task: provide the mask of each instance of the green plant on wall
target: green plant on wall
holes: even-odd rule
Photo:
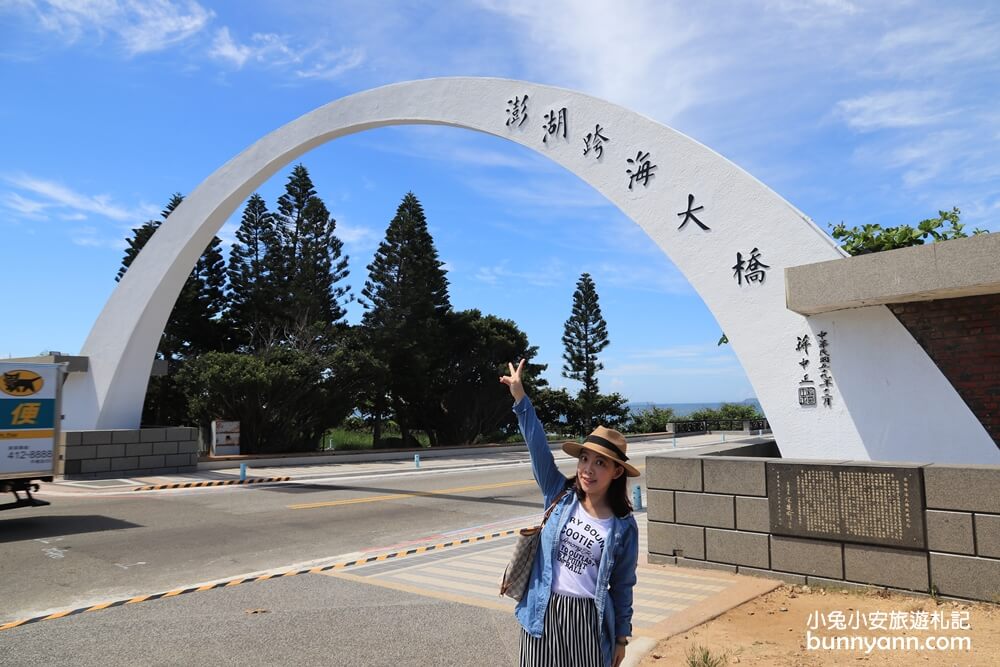
[[[949,211],[939,211],[938,217],[926,219],[918,223],[916,228],[909,225],[902,225],[884,228],[877,224],[867,224],[860,227],[848,227],[842,222],[832,228],[832,235],[850,255],[859,255],[919,245],[923,245],[928,238],[935,242],[968,237],[964,229],[964,224],[960,222],[960,208],[954,207]],[[973,236],[987,232],[978,228],[973,231]]]

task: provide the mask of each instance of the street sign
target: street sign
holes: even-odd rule
[[[36,364],[20,362],[0,362],[0,478],[35,476],[52,476],[60,427],[59,405],[63,368],[58,364]]]

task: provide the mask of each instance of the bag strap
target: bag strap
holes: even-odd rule
[[[544,526],[546,522],[556,506],[563,497],[569,492],[571,487],[567,487],[556,497],[546,511],[541,522],[541,526]]]

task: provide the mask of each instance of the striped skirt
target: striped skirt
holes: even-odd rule
[[[603,667],[600,648],[597,610],[593,599],[563,596],[551,593],[545,617],[542,638],[535,638],[522,628],[520,646],[520,666],[525,667]]]

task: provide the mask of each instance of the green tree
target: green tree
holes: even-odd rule
[[[637,433],[649,433],[662,432],[666,430],[666,424],[676,421],[678,421],[672,408],[662,408],[654,406],[650,406],[642,410],[635,412],[632,416],[627,428],[628,432]]]
[[[545,367],[529,362],[537,354],[537,348],[529,344],[527,336],[514,322],[491,315],[483,315],[476,309],[447,314],[445,332],[451,351],[435,378],[437,403],[427,414],[432,421],[427,424],[436,436],[431,441],[449,445],[478,443],[487,439],[502,438],[517,430],[508,392],[500,392],[497,378],[506,370],[509,360],[527,359],[524,382],[528,391],[533,392],[547,383],[538,374]]]
[[[268,269],[279,265],[281,250],[273,216],[268,210],[264,199],[255,193],[248,201],[244,210],[240,225],[236,232],[236,242],[232,245],[227,271],[229,283],[228,304],[226,318],[235,343],[241,348],[261,351],[272,336],[275,323],[274,304],[280,293],[275,282],[278,278]]]
[[[573,305],[571,315],[564,325],[564,334],[562,339],[565,349],[562,375],[567,378],[579,381],[584,385],[578,396],[581,412],[581,423],[584,431],[589,430],[596,426],[595,419],[599,394],[597,372],[603,369],[603,365],[598,360],[598,356],[610,343],[608,336],[606,323],[601,313],[596,287],[589,273],[583,273],[578,281],[573,297]]]
[[[842,222],[832,228],[832,235],[850,255],[859,255],[924,244],[926,240],[941,241],[968,237],[960,220],[960,209],[954,206],[951,211],[940,210],[937,217],[925,219],[919,222],[916,228],[909,225],[902,225],[884,228],[877,224],[868,224],[849,228]],[[978,228],[973,231],[974,235],[986,233],[986,231]]]
[[[190,414],[203,428],[216,418],[239,420],[241,425],[241,453],[267,453],[317,450],[323,432],[345,419],[351,408],[341,404],[338,410],[332,410],[330,396],[339,380],[324,357],[314,352],[284,347],[272,347],[259,354],[246,354],[211,352],[187,362],[178,374],[178,384],[183,387]]]
[[[422,206],[414,194],[410,192],[404,196],[368,269],[369,275],[362,292],[366,309],[362,321],[370,347],[377,385],[372,387],[370,408],[375,444],[380,444],[382,422],[390,411],[399,425],[404,444],[412,444],[410,429],[415,426],[419,428],[426,412],[437,399],[435,393],[440,387],[438,370],[448,357],[449,349],[445,333],[445,317],[451,310],[446,274],[429,231]]]
[[[266,261],[268,271],[275,279],[279,292],[276,296],[276,303],[280,310],[279,324],[284,325],[287,337],[299,345],[312,344],[333,326],[342,322],[346,314],[341,301],[349,296],[350,286],[340,284],[348,275],[348,256],[342,254],[343,242],[334,235],[335,223],[322,200],[318,197],[309,173],[302,164],[294,167],[288,179],[285,192],[278,198],[278,209],[274,217],[275,227],[282,250]]]

